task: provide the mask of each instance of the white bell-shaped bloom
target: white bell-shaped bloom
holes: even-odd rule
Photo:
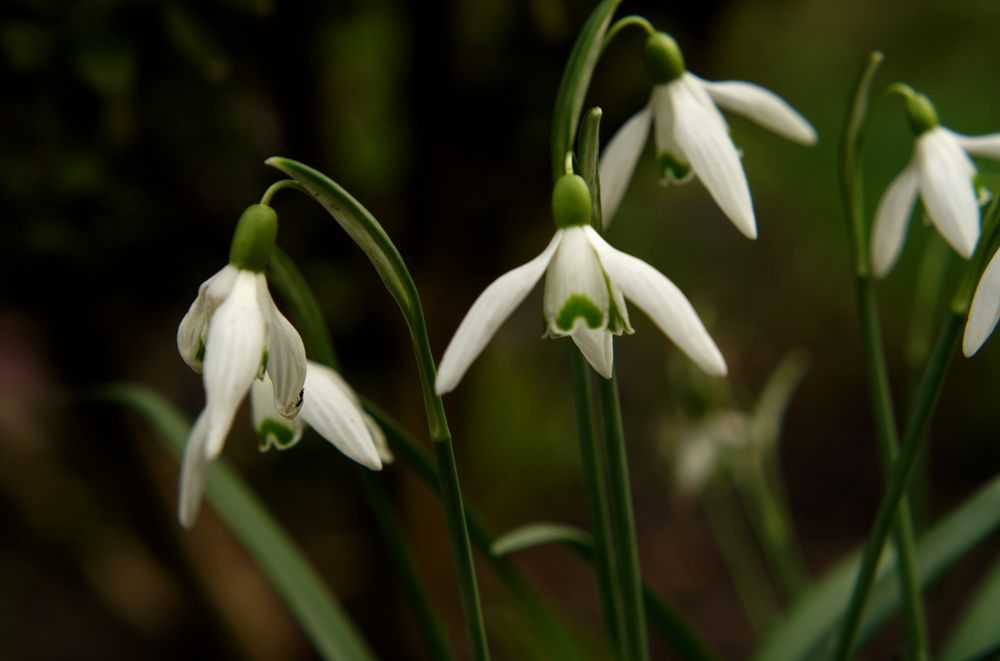
[[[688,300],[673,283],[648,264],[613,248],[591,226],[573,225],[558,230],[543,253],[531,261],[501,276],[482,293],[464,318],[444,354],[436,377],[436,392],[443,395],[455,388],[468,368],[502,324],[546,273],[544,311],[547,337],[571,337],[593,368],[605,378],[611,377],[613,361],[612,335],[632,332],[625,304],[626,298],[638,305],[668,337],[705,371],[715,376],[724,376],[727,370],[724,359]]]
[[[978,351],[992,333],[1000,319],[1000,251],[997,251],[992,257],[977,286],[971,305],[968,319],[963,339],[963,352],[965,356],[970,357]]]
[[[255,379],[267,374],[273,383],[273,402],[282,417],[294,418],[302,405],[306,366],[305,350],[298,332],[276,307],[270,295],[263,271],[273,247],[277,219],[273,211],[262,205],[254,205],[243,213],[235,234],[229,264],[202,284],[194,302],[180,323],[177,334],[178,349],[185,362],[197,372],[202,372],[207,404],[193,427],[186,446],[179,511],[182,524],[189,525],[193,522],[192,493],[199,493],[203,475],[193,468],[217,457],[221,452],[237,411]]]
[[[656,154],[661,168],[663,184],[683,183],[697,176],[729,219],[749,238],[756,238],[757,230],[751,195],[738,151],[730,138],[728,125],[717,106],[742,115],[788,139],[807,145],[814,144],[818,136],[808,121],[777,95],[757,85],[739,81],[710,82],[685,71],[680,52],[672,38],[662,33],[655,33],[648,38],[645,52],[647,69],[655,82],[649,104],[628,120],[610,140],[600,160],[601,201],[603,221],[606,227],[615,215],[630,181],[650,131],[653,126]]]
[[[912,159],[885,191],[877,207],[872,233],[872,262],[874,274],[880,278],[889,272],[900,254],[915,201],[919,195],[930,221],[949,245],[965,259],[972,255],[979,237],[981,196],[976,184],[977,171],[968,154],[1000,160],[1000,134],[980,136],[964,136],[936,124],[916,136]]]

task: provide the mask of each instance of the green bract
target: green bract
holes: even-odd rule
[[[560,229],[569,227],[589,225],[592,211],[591,196],[587,185],[583,178],[574,174],[568,174],[560,177],[555,184],[552,197],[552,208],[555,224]]]
[[[275,243],[277,228],[277,215],[271,207],[259,204],[255,204],[247,208],[241,216],[234,234],[230,252],[229,263],[239,269],[260,272],[265,270]]]
[[[919,135],[935,128],[939,125],[936,109],[927,96],[918,93],[907,96],[906,103],[906,112],[909,123],[915,135]]]
[[[667,34],[662,32],[655,32],[648,37],[643,48],[643,60],[646,70],[654,84],[667,84],[681,77],[685,72],[684,60],[680,50],[675,40]]]

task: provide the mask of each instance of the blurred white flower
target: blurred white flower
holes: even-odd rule
[[[675,41],[665,33],[653,33],[647,40],[644,53],[646,68],[655,83],[648,105],[627,121],[610,140],[600,162],[601,200],[604,226],[610,223],[618,208],[630,181],[651,127],[655,126],[654,139],[664,184],[686,182],[696,174],[726,215],[748,238],[756,238],[757,230],[750,192],[737,149],[730,138],[728,125],[716,105],[740,114],[789,139],[807,145],[815,144],[817,134],[809,122],[777,95],[757,85],[739,81],[710,82],[685,71],[682,55]]]
[[[1000,134],[977,136],[964,136],[939,125],[936,112],[925,95],[912,93],[907,99],[908,117],[916,135],[912,158],[900,174],[889,184],[878,205],[872,231],[872,261],[875,277],[882,277],[893,267],[900,253],[913,207],[918,195],[930,220],[947,243],[964,258],[969,258],[974,250],[980,234],[980,204],[985,202],[985,190],[977,190],[977,171],[968,154],[1000,160]]]
[[[659,328],[705,371],[714,376],[724,376],[727,370],[724,359],[687,299],[674,284],[647,263],[613,248],[589,225],[590,198],[586,185],[580,177],[569,174],[558,181],[554,195],[554,208],[558,230],[543,253],[531,261],[501,276],[482,293],[464,318],[444,354],[436,377],[436,392],[441,394],[451,391],[503,322],[529,293],[544,273],[546,277],[543,308],[547,337],[571,337],[593,368],[606,379],[611,377],[613,362],[612,334],[633,333],[625,304],[626,297],[643,309]],[[560,218],[560,205],[555,202],[563,191],[573,198],[574,210],[566,217]]]
[[[965,356],[970,357],[976,353],[993,331],[1000,319],[1000,249],[993,256],[981,277],[976,289],[971,305],[968,319],[963,339],[963,352]]]

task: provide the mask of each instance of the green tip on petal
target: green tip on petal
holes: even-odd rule
[[[275,242],[277,230],[277,215],[271,207],[259,204],[255,204],[247,208],[242,214],[235,230],[231,246],[229,263],[239,269],[260,272],[264,271],[270,258]]]
[[[938,115],[934,106],[928,98],[928,97],[922,94],[916,93],[906,97],[906,112],[908,121],[915,135],[919,135],[935,128],[939,125]]]
[[[597,305],[586,296],[581,294],[575,294],[568,297],[560,310],[556,320],[556,325],[561,331],[571,332],[575,321],[579,317],[583,318],[589,328],[596,329],[600,327],[604,319],[604,315]]]
[[[552,197],[552,207],[555,224],[560,229],[569,227],[589,225],[592,211],[591,196],[587,185],[583,178],[574,174],[568,174],[560,177],[555,184]]]
[[[269,418],[262,421],[258,428],[258,438],[259,448],[262,452],[274,447],[280,450],[288,449],[295,444],[295,434],[293,429],[288,425],[273,419]]]
[[[654,84],[667,84],[681,77],[685,72],[684,60],[676,41],[668,34],[661,32],[655,32],[648,37],[643,48],[643,60],[646,70]]]
[[[684,181],[692,171],[690,165],[680,160],[672,154],[667,152],[664,152],[659,155],[659,162],[661,173],[661,178],[664,183],[674,180],[679,181]]]

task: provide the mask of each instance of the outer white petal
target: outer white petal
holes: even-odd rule
[[[919,177],[915,166],[910,164],[892,181],[880,200],[875,217],[872,234],[872,260],[875,277],[883,277],[892,267],[897,259],[903,245],[908,224],[917,195]]]
[[[915,149],[915,162],[919,173],[921,197],[929,216],[945,240],[961,255],[967,259],[971,256],[979,237],[979,211],[972,179],[975,173],[975,168],[954,137],[944,129],[938,128],[926,132],[917,139]]]
[[[967,136],[945,129],[949,133],[953,136],[964,149],[972,155],[996,160],[1000,160],[1000,133],[989,134],[978,136]]]
[[[203,349],[210,317],[230,293],[237,271],[235,267],[228,265],[202,283],[194,301],[180,323],[177,334],[177,340],[179,352],[186,363],[196,372],[202,372],[202,359],[199,355]]]
[[[466,315],[448,346],[439,365],[435,383],[436,392],[440,395],[449,392],[455,388],[470,365],[481,352],[503,322],[523,300],[541,277],[561,240],[562,232],[558,230],[543,253],[529,262],[503,275],[491,284],[477,299]]]
[[[394,455],[391,450],[383,430],[376,420],[366,413],[362,412],[363,420],[375,445],[379,457],[383,465],[393,463],[395,459]]]
[[[726,109],[745,116],[759,124],[793,141],[808,145],[814,144],[817,139],[816,131],[807,120],[778,95],[760,86],[742,81],[727,81],[711,82],[698,78],[704,88],[716,103]]]
[[[724,376],[727,372],[726,364],[719,350],[702,323],[688,300],[672,282],[647,263],[613,248],[594,231],[587,227],[589,237],[600,257],[603,267],[613,282],[621,288],[627,298],[643,309],[661,331],[704,370],[712,376]]]
[[[967,356],[971,356],[976,353],[993,331],[1000,317],[1000,251],[996,251],[978,283],[972,302],[968,320],[963,339],[963,353]]]
[[[738,153],[729,136],[727,127],[711,100],[701,87],[701,83],[691,75],[686,75],[668,85],[674,116],[674,136],[697,175],[720,207],[741,232],[752,239],[757,237],[756,223],[749,189]]]
[[[205,443],[207,439],[207,416],[202,410],[193,426],[184,450],[179,488],[178,509],[178,519],[183,527],[189,528],[193,526],[200,504],[203,495],[209,461],[205,451]]]
[[[238,407],[259,372],[265,345],[266,324],[258,302],[256,273],[241,270],[237,275],[231,294],[212,317],[206,343],[203,380],[206,392],[207,441],[206,452],[209,458],[215,458],[220,453]]]
[[[268,322],[267,348],[268,356],[266,370],[274,383],[274,400],[280,414],[287,418],[295,418],[302,404],[304,383],[306,376],[306,355],[303,342],[297,330],[281,313],[275,305],[268,291],[266,281],[263,274],[259,274],[258,284],[261,307]]]
[[[562,240],[548,267],[544,289],[543,310],[546,321],[547,334],[554,337],[560,337],[574,332],[576,325],[572,320],[564,327],[559,327],[559,317],[567,302],[573,297],[582,296],[595,306],[602,318],[597,323],[602,330],[606,329],[608,322],[609,294],[607,284],[596,253],[590,243],[583,225],[562,229]]]
[[[372,470],[380,470],[382,465],[377,448],[365,420],[365,415],[353,397],[353,393],[345,389],[343,382],[334,370],[315,363],[310,363],[306,376],[306,394],[299,417],[347,456]]]
[[[652,116],[651,107],[647,106],[627,120],[606,146],[600,159],[599,174],[601,193],[602,217],[605,228],[609,225],[618,208],[631,179],[649,133]]]
[[[290,420],[282,416],[275,403],[274,387],[270,378],[266,373],[263,379],[255,380],[251,386],[250,396],[253,425],[258,437],[259,447],[262,452],[272,448],[282,450],[287,449],[298,443],[302,436],[305,424],[299,416]]]
[[[613,366],[613,335],[604,328],[592,329],[586,326],[582,319],[578,319],[571,334],[572,339],[594,370],[607,380],[611,378]]]

